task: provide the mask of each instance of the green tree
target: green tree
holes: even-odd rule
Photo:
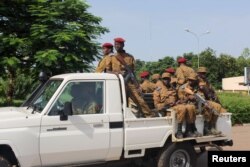
[[[14,95],[16,73],[17,69],[21,69],[24,71],[30,67],[30,62],[28,59],[31,55],[29,50],[31,47],[31,43],[29,38],[31,23],[33,19],[30,15],[28,11],[28,7],[31,3],[28,1],[12,1],[4,0],[0,2],[0,53],[1,57],[0,61],[1,67],[1,77],[7,80],[6,83],[5,90],[8,102],[11,103]]]
[[[138,59],[136,61],[136,67],[135,72],[138,78],[139,78],[139,74],[143,71],[148,71],[152,74],[156,74],[157,73],[162,74],[165,70],[166,68],[171,67],[176,67],[175,60],[171,57],[167,56],[162,59],[157,60],[159,61],[153,62],[148,62],[142,61]]]
[[[0,62],[1,65],[0,70],[2,79],[7,80],[7,96],[10,102],[11,102],[15,93],[15,87],[17,83],[15,79],[19,70],[20,74],[25,74],[31,76],[41,70],[47,71],[54,75],[60,73],[80,71],[87,71],[91,70],[91,64],[95,59],[99,58],[99,44],[95,41],[100,35],[109,31],[105,28],[100,26],[101,18],[93,15],[86,10],[89,8],[85,1],[79,0],[38,0],[34,1],[26,0],[15,0],[11,1],[7,0],[2,0],[0,3],[0,53],[1,57]]]
[[[30,10],[31,16],[35,18],[35,20],[31,27],[32,47],[35,54],[34,57],[36,61],[36,67],[48,70],[54,74],[79,71],[88,71],[91,67],[93,61],[98,58],[98,54],[99,44],[95,40],[102,34],[108,31],[107,29],[99,25],[102,19],[93,15],[86,10],[90,7],[83,1],[79,0],[55,0],[53,1],[41,0],[30,6]]]
[[[237,63],[235,58],[230,55],[225,54],[221,54],[218,59],[218,66],[219,68],[218,73],[219,71],[218,75],[218,79],[221,80],[222,78],[238,76],[241,75],[238,71],[238,68]]]
[[[210,83],[216,88],[221,88],[221,78],[218,78],[219,65],[217,59],[215,51],[210,48],[205,49],[207,50],[201,52],[200,55],[200,66],[202,66],[206,67],[208,71],[207,73],[207,77]]]

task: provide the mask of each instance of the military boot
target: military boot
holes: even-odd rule
[[[213,115],[213,117],[211,121],[211,133],[214,135],[219,135],[223,132],[216,130],[216,124],[218,117],[217,115]]]
[[[197,137],[201,137],[202,135],[202,134],[198,132],[196,127],[195,123],[192,123],[191,125],[192,131],[196,138]]]
[[[176,138],[180,139],[183,138],[182,127],[182,123],[178,123],[177,131],[176,136]]]
[[[211,128],[211,124],[209,122],[205,121],[204,122],[204,127],[203,132],[204,136],[212,135]]]
[[[219,135],[223,132],[216,130],[216,128],[215,123],[212,123],[211,126],[211,131],[212,135]]]
[[[192,125],[187,123],[186,126],[185,137],[196,137],[196,136],[192,131]]]

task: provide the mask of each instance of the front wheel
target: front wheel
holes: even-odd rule
[[[186,143],[170,143],[161,153],[158,162],[157,167],[195,167],[197,155],[194,149],[190,144]]]
[[[11,162],[10,164],[9,160],[4,157],[0,155],[0,167],[11,167]]]

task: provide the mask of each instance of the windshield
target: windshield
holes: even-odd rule
[[[36,97],[35,97],[30,105],[33,109],[34,112],[42,112],[44,108],[47,104],[51,98],[62,82],[64,80],[49,80],[39,92]]]

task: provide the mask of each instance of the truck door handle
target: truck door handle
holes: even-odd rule
[[[56,127],[58,128],[47,129],[47,131],[58,131],[67,130],[67,127]]]
[[[98,128],[103,127],[103,124],[102,123],[98,123],[93,125],[94,128]]]

